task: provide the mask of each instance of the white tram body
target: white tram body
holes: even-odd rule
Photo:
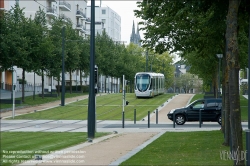
[[[153,97],[157,95],[165,93],[164,92],[164,85],[165,79],[164,75],[160,73],[148,72],[138,72],[140,73],[136,73],[135,78],[135,93],[136,97]]]

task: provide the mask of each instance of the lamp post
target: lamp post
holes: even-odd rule
[[[216,55],[219,59],[219,64],[218,77],[218,92],[220,92],[220,69],[221,59],[223,58],[223,54],[216,54]],[[220,93],[219,95],[218,93],[217,98],[219,98]]]

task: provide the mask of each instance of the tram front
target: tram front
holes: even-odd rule
[[[152,75],[151,77],[150,73],[137,73],[135,76],[135,93],[136,97],[153,97],[153,94],[151,88],[151,81]]]

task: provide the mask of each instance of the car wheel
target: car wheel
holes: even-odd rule
[[[221,126],[222,122],[221,115],[219,115],[217,119],[217,121]]]
[[[185,117],[184,116],[179,114],[180,115],[176,115],[175,121],[177,125],[183,125],[185,122]]]

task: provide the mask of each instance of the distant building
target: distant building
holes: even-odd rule
[[[121,42],[121,18],[119,14],[109,7],[105,7],[95,6],[95,34],[99,33],[100,35],[104,29],[105,31],[110,38],[114,41],[119,42]],[[91,15],[91,6],[87,6],[87,20],[86,24],[87,34],[90,35],[90,31]]]
[[[139,27],[137,23],[137,31],[135,31],[135,27],[134,22],[133,20],[132,32],[130,38],[130,43],[133,43],[139,45],[137,46],[141,46],[141,38],[139,32]]]

